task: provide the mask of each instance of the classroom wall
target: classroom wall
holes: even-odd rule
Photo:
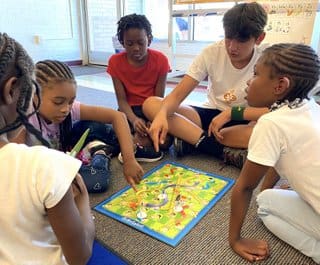
[[[35,61],[46,59],[56,59],[64,61],[85,61],[85,53],[83,53],[83,45],[80,15],[80,4],[84,0],[0,0],[1,10],[7,10],[1,13],[0,20],[0,32],[6,32],[17,40],[24,46]],[[176,66],[174,68],[179,69],[183,69],[191,63],[194,57],[201,49],[209,43],[203,42],[183,42],[177,44]],[[320,56],[320,14],[318,10],[313,35],[311,42],[313,47],[317,50]],[[156,40],[152,44],[153,48],[158,48],[165,51],[170,59],[172,56],[172,50],[167,47],[167,43],[162,41],[158,42]]]
[[[56,59],[64,61],[74,61],[82,59],[82,43],[81,41],[79,13],[79,1],[75,0],[0,0],[1,11],[6,10],[6,12],[1,12],[0,21],[0,32],[6,32],[22,44],[35,61],[46,59]]]

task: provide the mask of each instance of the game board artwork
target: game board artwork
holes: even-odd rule
[[[193,227],[231,187],[234,183],[234,180],[224,177],[208,173],[173,162],[166,161],[147,173],[141,182],[137,187],[138,191],[136,192],[130,187],[125,188],[99,204],[94,208],[99,212],[113,218],[172,246],[176,246],[181,240]]]

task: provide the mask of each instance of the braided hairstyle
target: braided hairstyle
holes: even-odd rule
[[[146,17],[145,15],[139,15],[134,13],[134,14],[127,15],[122,17],[118,22],[117,35],[119,41],[123,46],[124,42],[124,32],[132,28],[145,29],[146,33],[150,43],[151,42],[153,38],[152,32],[151,25],[149,21]]]
[[[64,63],[59,61],[53,60],[43,60],[45,61],[40,61],[36,63],[35,76],[36,74],[36,80],[42,89],[46,89],[50,87],[50,85],[55,84],[62,82],[70,82],[76,84],[75,78],[70,68]],[[60,140],[62,151],[66,152],[69,146],[71,129],[72,129],[72,120],[71,113],[69,113],[65,120],[59,124],[60,132]]]
[[[226,12],[223,17],[223,25],[225,33],[225,38],[234,39],[244,42],[248,40],[252,37],[256,39],[264,32],[264,28],[267,22],[267,14],[263,7],[259,4],[255,2],[250,3],[244,3],[238,4],[233,7]]]
[[[286,96],[281,101],[287,100],[290,102],[298,98],[302,101],[303,99],[308,98],[308,94],[315,86],[319,79],[320,71],[320,66],[319,57],[311,47],[303,44],[285,43],[279,43],[265,49],[259,60],[262,63],[271,68],[271,74],[270,79],[279,76],[287,77],[290,81],[290,90]]]
[[[39,103],[34,110],[37,111],[40,105],[39,88],[32,78],[33,75],[34,65],[32,60],[22,46],[16,41],[5,33],[0,33],[0,90],[11,77],[16,77],[20,92],[16,108],[18,115],[17,119],[12,123],[0,129],[0,134],[6,133],[16,129],[22,125],[40,141],[43,145],[49,146],[49,143],[42,137],[40,132],[29,123],[28,118],[35,113],[34,112],[30,114],[28,112],[33,95],[33,88],[36,87],[36,93],[39,98]]]

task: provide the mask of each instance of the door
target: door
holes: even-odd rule
[[[143,0],[85,0],[85,12],[87,28],[87,41],[89,64],[107,65],[110,56],[115,53],[115,46],[114,41],[118,41],[115,37],[117,28],[117,21],[124,15],[132,13],[142,13],[143,4]]]

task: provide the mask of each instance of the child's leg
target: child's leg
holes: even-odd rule
[[[141,135],[134,131],[133,125],[129,122],[131,129],[133,133],[133,140],[135,144],[137,143],[141,145],[142,146],[149,147],[153,147],[152,139],[151,139],[149,135]],[[144,114],[142,110],[142,106],[133,106],[132,109],[135,115],[145,121],[146,127],[150,127],[150,122]],[[167,135],[166,140],[164,144],[160,145],[160,149],[163,150],[167,150],[171,145],[173,141],[173,137],[169,135]]]
[[[85,145],[90,142],[96,140],[98,140],[104,142],[104,143],[113,147],[113,156],[117,155],[120,151],[120,146],[118,140],[111,124],[104,124],[99,122],[83,120],[84,121],[79,121],[74,124],[72,128],[71,135],[71,144],[72,146],[76,143],[87,128],[91,128],[88,136],[85,142]]]
[[[92,148],[89,148],[89,153],[91,150],[91,156],[92,158],[89,164],[81,166],[79,172],[82,176],[86,185],[88,192],[94,193],[106,191],[108,187],[110,182],[111,173],[110,170],[110,156],[108,156],[104,150],[102,145],[99,145],[101,149],[96,149],[97,146],[91,144],[95,142],[91,142],[87,145],[92,145]]]
[[[176,113],[172,114],[168,119],[169,133],[174,136],[179,138],[193,145],[195,145],[199,139],[203,132],[203,130],[201,127],[201,121],[199,116],[197,112],[194,108],[190,107],[191,106],[180,105]],[[143,105],[143,112],[147,118],[151,121],[155,118],[156,115],[159,111],[161,106],[162,98],[156,97],[150,97],[146,99]]]
[[[248,146],[249,140],[253,130],[254,126],[249,124],[238,124],[240,125],[236,125],[225,127],[220,131],[224,139],[219,142],[225,146],[236,148],[248,148]]]
[[[153,147],[152,139],[148,136],[150,135],[144,136],[139,135],[141,134],[135,133],[134,132],[133,139],[134,144],[139,144],[146,147]],[[173,137],[169,134],[167,134],[164,144],[162,144],[159,146],[161,150],[168,150],[171,145],[172,145],[173,141]]]
[[[259,206],[258,210],[258,214],[267,228],[279,238],[311,258],[318,263],[320,262],[320,215],[313,210],[310,205],[303,200],[301,198],[295,191],[279,189],[267,189],[260,193],[257,198],[257,202]]]

